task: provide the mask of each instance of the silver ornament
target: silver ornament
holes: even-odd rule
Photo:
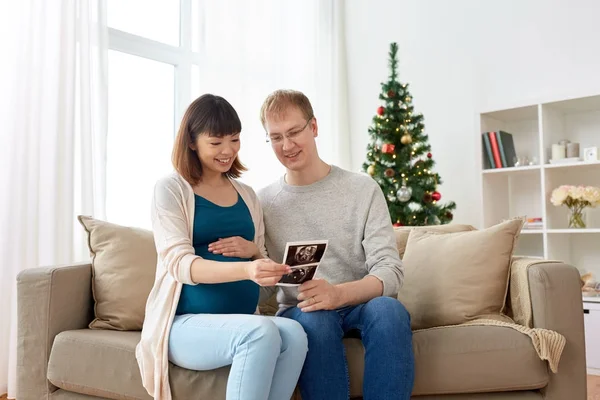
[[[407,185],[403,185],[397,192],[396,195],[397,199],[402,202],[406,202],[410,200],[412,193],[412,189],[411,188],[406,186]]]

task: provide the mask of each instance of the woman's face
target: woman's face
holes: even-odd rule
[[[194,150],[195,150],[200,160],[202,167],[205,172],[212,171],[212,172],[225,173],[229,171],[240,149],[240,133],[219,137],[211,136],[208,134],[202,134],[198,135]]]

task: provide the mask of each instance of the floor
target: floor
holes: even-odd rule
[[[588,400],[599,400],[600,398],[600,376],[598,376],[588,375],[587,379],[588,395]]]
[[[600,376],[596,376],[588,375],[587,383],[588,389],[588,400],[600,400]],[[0,400],[5,400],[7,399],[6,395],[0,395]]]

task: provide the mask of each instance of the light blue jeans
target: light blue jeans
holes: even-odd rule
[[[277,400],[290,399],[297,384],[308,349],[306,333],[299,323],[287,318],[238,314],[186,314],[175,316],[169,338],[169,360],[180,367],[193,370],[203,371],[231,365],[226,394],[226,400],[248,399],[253,400]]]

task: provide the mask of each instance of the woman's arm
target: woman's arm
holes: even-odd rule
[[[254,242],[248,241],[239,236],[235,236],[219,240],[208,245],[208,250],[215,254],[221,254],[227,257],[232,257],[245,258],[254,260],[264,258],[268,258],[262,255],[258,247]]]
[[[262,286],[272,286],[276,284],[284,274],[291,272],[291,269],[287,266],[276,263],[269,259],[258,259],[253,261],[243,262],[220,262],[198,258],[192,262],[191,269],[191,275],[194,283],[220,283],[244,280],[251,280]]]
[[[189,226],[185,212],[185,201],[180,183],[170,176],[161,179],[155,184],[151,207],[152,229],[155,244],[159,259],[169,275],[179,282],[186,284],[193,284],[191,273],[191,264],[200,257],[196,255],[189,236]]]
[[[159,181],[155,187],[152,208],[152,220],[155,243],[159,257],[170,275],[179,282],[187,284],[208,283],[220,283],[250,279],[261,285],[273,285],[278,282],[282,275],[288,272],[289,268],[267,259],[262,259],[246,262],[220,262],[204,259],[196,255],[189,236],[189,227],[185,216],[184,207],[185,199],[182,198],[174,180],[168,178]],[[255,246],[250,253],[258,253]]]
[[[191,275],[193,283],[220,283],[237,281],[249,279],[248,271],[250,262],[223,262],[208,260],[202,258],[198,258],[192,262],[191,269]]]

